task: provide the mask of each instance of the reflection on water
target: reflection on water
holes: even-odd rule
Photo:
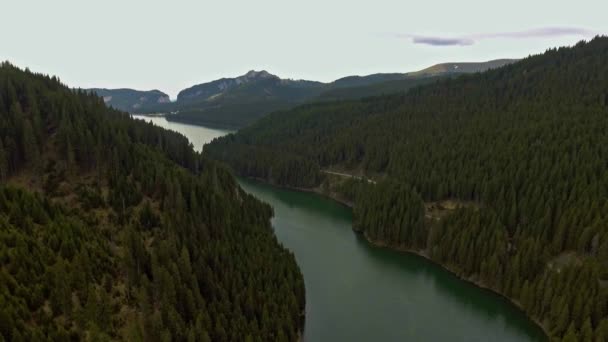
[[[139,119],[151,122],[158,126],[181,133],[189,139],[196,151],[202,151],[203,145],[218,137],[220,137],[232,132],[234,131],[228,130],[216,129],[207,127],[184,124],[167,120],[161,116],[132,115],[133,118]]]

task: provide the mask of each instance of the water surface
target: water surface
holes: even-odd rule
[[[151,122],[161,127],[178,132],[187,137],[194,146],[195,150],[200,151],[202,150],[203,145],[218,137],[219,137],[235,131],[218,129],[186,124],[167,120],[161,116],[132,115],[133,118],[140,119]]]
[[[350,209],[318,195],[280,189],[249,180],[239,179],[242,188],[274,206],[275,214],[272,223],[279,240],[294,253],[304,275],[306,290],[306,320],[304,341],[544,341],[544,335],[524,314],[503,298],[464,282],[438,266],[420,257],[373,246],[351,229],[352,215]]]

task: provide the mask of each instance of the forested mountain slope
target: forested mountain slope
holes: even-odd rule
[[[165,117],[169,120],[197,124],[237,128],[251,124],[256,120],[273,111],[292,107],[320,94],[323,88],[323,84],[318,82],[289,80],[283,79],[263,71],[257,72],[251,71],[245,75],[232,79],[223,79],[193,87],[180,92],[177,102],[170,104],[171,111],[175,113]]]
[[[127,88],[119,89],[92,88],[87,90],[92,92],[102,97],[107,106],[120,110],[130,112],[136,112],[144,110],[149,107],[170,103],[170,99],[168,95],[158,90],[142,91]]]
[[[226,170],[195,152],[183,136],[131,118],[126,114],[105,108],[102,99],[87,92],[70,90],[56,79],[22,70],[3,62],[0,71],[0,340],[13,341],[121,340],[136,341],[296,341],[303,322],[304,288],[302,276],[292,254],[279,245],[270,226],[271,208],[245,193]]]
[[[237,133],[216,140],[205,148],[206,155],[226,162],[242,175],[265,179],[275,184],[318,189],[348,197],[354,202],[354,228],[375,243],[418,252],[444,265],[460,276],[504,294],[518,304],[556,340],[604,341],[608,340],[608,171],[608,37],[599,37],[570,48],[551,49],[541,55],[529,57],[514,64],[479,74],[467,75],[412,89],[406,94],[301,106],[286,113],[274,113]],[[351,179],[339,182],[319,170],[330,169],[370,177],[380,182],[374,184]]]

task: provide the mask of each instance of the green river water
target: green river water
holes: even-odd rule
[[[279,241],[287,248],[293,251],[304,276],[306,288],[306,317],[304,341],[544,341],[544,334],[524,314],[502,297],[463,281],[436,265],[420,257],[373,246],[351,229],[352,213],[350,209],[319,195],[280,189],[254,181],[239,179],[241,186],[248,192],[273,206],[275,214],[272,224]],[[156,124],[179,131],[195,142],[197,150],[204,143],[228,132],[169,122],[162,118],[152,118]]]

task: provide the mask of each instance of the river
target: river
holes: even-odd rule
[[[240,179],[239,183],[245,190],[273,206],[275,214],[272,223],[278,238],[283,245],[293,251],[304,276],[306,288],[306,322],[303,340],[309,341],[544,341],[544,334],[524,314],[503,298],[459,279],[440,267],[420,257],[373,246],[351,229],[352,214],[350,209],[318,195],[275,188],[258,182]],[[199,150],[202,144],[228,132],[202,127],[169,122],[162,118],[151,118],[158,125],[181,132],[189,138]]]
[[[132,115],[133,118],[149,121],[157,125],[180,133],[187,137],[193,145],[196,150],[201,152],[203,145],[218,137],[234,132],[230,130],[225,130],[186,124],[167,120],[161,116]]]

